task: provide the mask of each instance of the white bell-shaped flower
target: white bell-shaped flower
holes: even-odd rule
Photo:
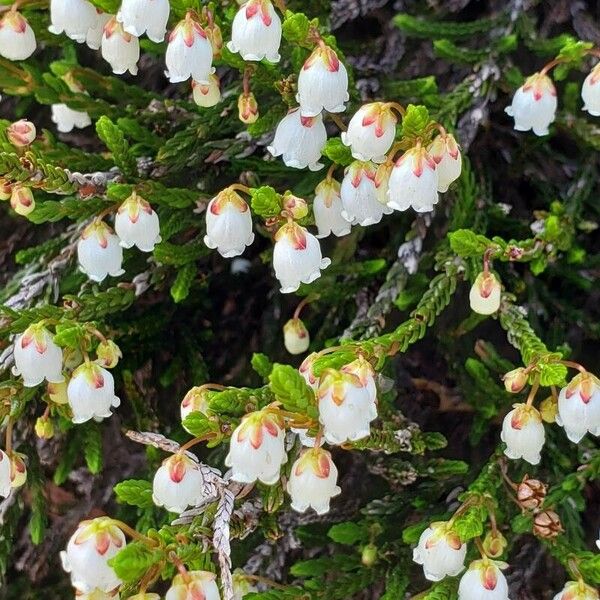
[[[0,56],[12,61],[18,61],[25,60],[31,56],[36,48],[36,40],[34,32],[26,19],[17,11],[10,9],[0,20]]]
[[[97,50],[101,48],[104,28],[107,24],[114,16],[99,9],[96,9],[96,17],[93,26],[88,29],[86,37],[86,44],[90,49]]]
[[[225,259],[241,255],[247,246],[252,244],[255,236],[252,230],[252,220],[250,208],[244,199],[234,190],[228,187],[211,200],[206,210],[206,234],[203,240],[207,247],[217,250]]]
[[[159,43],[164,40],[170,11],[170,7],[169,0],[122,0],[121,6],[116,17],[119,22],[121,22],[125,31],[140,38],[145,32],[152,41]]]
[[[470,290],[469,298],[471,310],[479,314],[486,315],[490,315],[494,313],[499,309],[501,301],[501,285],[495,275],[491,272],[482,271],[477,277]]]
[[[435,162],[423,146],[415,146],[404,153],[396,162],[391,172],[388,183],[387,202],[389,207],[399,211],[404,211],[411,207],[417,212],[430,212],[439,199],[438,192],[438,181]]]
[[[183,512],[190,506],[197,506],[204,498],[203,490],[204,480],[198,461],[183,453],[171,455],[165,460],[155,474],[153,481],[153,500],[156,505],[165,507],[169,511],[179,514]]]
[[[312,53],[303,65],[298,78],[298,92],[296,98],[300,106],[301,116],[313,117],[319,115],[323,109],[334,114],[345,111],[345,102],[349,101],[348,86],[348,77],[346,69],[334,50],[325,44],[320,44]]]
[[[243,483],[254,483],[257,479],[266,485],[272,485],[279,480],[281,466],[287,462],[287,457],[284,446],[285,436],[282,419],[274,410],[265,409],[247,414],[232,434],[230,441],[230,450],[225,460],[225,464],[232,469],[231,479]]]
[[[185,577],[180,574],[175,576],[170,587],[165,596],[165,600],[220,600],[219,592],[216,581],[216,574],[205,571],[189,571]]]
[[[175,83],[185,81],[191,78],[199,83],[209,83],[209,76],[215,71],[212,66],[213,52],[211,43],[206,33],[199,23],[195,19],[190,11],[183,20],[179,22],[170,34],[165,59],[167,69],[165,73],[171,83]]]
[[[498,561],[494,561],[487,559],[473,561],[460,579],[458,593],[458,600],[509,600],[508,591],[508,584],[504,575],[500,569],[506,567],[506,564]]]
[[[61,103],[62,104],[53,104],[51,107],[51,119],[57,126],[58,132],[65,133],[71,132],[75,128],[82,129],[90,125],[91,125],[91,119],[87,112],[74,110],[70,108],[65,104]]]
[[[299,373],[301,374],[308,386],[315,390],[318,388],[319,383],[319,379],[314,373],[313,368],[313,364],[316,359],[319,355],[316,353],[312,353],[304,359],[299,368]]]
[[[96,23],[96,8],[87,0],[51,0],[50,5],[50,19],[51,23],[48,29],[51,33],[58,35],[65,33],[69,38],[81,43],[86,41],[87,34],[89,29],[94,27]]]
[[[331,263],[330,258],[323,258],[319,242],[315,236],[310,233],[303,227],[291,221],[279,228],[275,236],[275,244],[273,254],[273,264],[276,278],[280,281],[282,293],[290,293],[295,291],[299,288],[301,283],[309,284],[321,276],[321,270],[327,268]]]
[[[321,516],[329,511],[331,498],[338,495],[342,490],[337,486],[338,471],[331,458],[331,454],[322,448],[313,448],[304,451],[292,466],[287,486],[287,490],[291,497],[291,507],[298,512],[305,512],[310,506]]]
[[[70,574],[73,586],[83,592],[89,592],[96,589],[109,593],[120,585],[121,581],[112,568],[108,565],[108,561],[127,545],[124,534],[114,522],[108,517],[101,517],[95,519],[81,522],[75,532],[69,540],[66,551],[61,552],[61,559],[64,570]]]
[[[137,63],[140,56],[140,50],[139,39],[135,36],[125,31],[122,25],[117,21],[116,17],[112,17],[104,27],[101,44],[101,52],[102,56],[110,65],[114,74],[123,74],[129,71],[132,75],[136,75],[138,71]]]
[[[67,387],[67,398],[73,414],[72,422],[77,424],[86,422],[91,419],[99,421],[112,415],[111,409],[120,406],[120,400],[114,393],[114,379],[111,373],[97,364],[90,362],[83,362],[73,373]]]
[[[394,210],[379,201],[375,179],[377,171],[376,166],[370,162],[355,161],[346,169],[340,190],[342,209],[341,214],[346,221],[353,225],[369,226],[380,222],[384,214],[391,214]]]
[[[600,379],[588,372],[584,372],[575,376],[568,385],[560,390],[558,402],[558,414],[555,421],[564,428],[567,436],[573,443],[578,443],[588,431],[595,436],[600,436]]]
[[[319,162],[322,152],[327,140],[327,133],[320,113],[313,117],[302,117],[300,109],[294,108],[277,125],[274,139],[268,150],[274,157],[281,156],[285,164],[290,167],[301,169],[308,167],[311,171],[316,171],[322,168],[323,164]]]
[[[20,335],[15,338],[14,345],[14,360],[15,364],[12,370],[13,374],[22,376],[24,387],[35,387],[45,380],[54,383],[59,383],[65,381],[62,373],[63,359],[62,349],[54,343],[54,339],[51,333],[44,327],[43,323],[37,323],[30,326]]]
[[[239,53],[245,61],[259,61],[265,58],[269,61],[275,63],[280,60],[279,48],[281,43],[282,29],[281,21],[270,0],[249,0],[240,7],[234,18],[232,25],[231,41],[227,43],[227,48],[234,53]]]
[[[581,97],[584,103],[582,110],[586,111],[593,116],[600,116],[600,61],[591,71],[587,76],[582,86]]]
[[[206,415],[209,407],[209,404],[207,394],[207,390],[201,387],[192,387],[186,394],[180,405],[180,412],[181,420],[184,421],[187,416],[193,412],[200,412]]]
[[[504,453],[510,459],[522,459],[533,465],[539,464],[541,457],[541,453],[545,440],[545,433],[541,415],[535,407],[524,404],[515,404],[513,409],[505,416],[502,427],[501,438],[506,445]]]
[[[129,198],[124,201],[119,208],[115,220],[115,231],[120,240],[120,245],[124,248],[130,248],[135,245],[141,252],[152,252],[155,245],[161,241],[159,219],[157,214],[145,199],[133,192]]]
[[[194,80],[192,82],[193,99],[196,104],[201,107],[213,107],[221,101],[220,83],[218,77],[214,74],[209,75],[207,83],[199,83]]]
[[[315,221],[318,231],[317,238],[324,238],[332,234],[339,237],[349,234],[351,230],[351,225],[342,215],[343,208],[340,194],[341,186],[339,182],[331,178],[327,178],[318,184],[315,190],[315,196],[313,204],[313,212]]]
[[[292,318],[286,322],[283,328],[284,336],[284,344],[287,351],[291,354],[295,355],[305,353],[310,344],[310,335],[303,321],[299,318]]]
[[[0,497],[5,498],[9,496],[11,492],[12,488],[11,483],[11,462],[9,456],[2,450],[0,450]]]
[[[77,253],[80,270],[94,281],[101,282],[109,275],[115,277],[125,273],[122,268],[123,252],[119,239],[105,222],[99,220],[95,220],[84,229],[77,245]]]
[[[453,135],[448,133],[443,133],[435,138],[428,149],[429,154],[436,164],[437,182],[437,190],[442,193],[447,191],[449,185],[453,182],[460,176],[462,168],[462,159],[459,147]]]
[[[565,585],[563,589],[554,596],[553,600],[600,600],[600,595],[598,591],[590,586],[585,584],[583,580],[577,581],[568,581]]]
[[[547,135],[549,132],[548,127],[555,119],[557,104],[556,90],[552,81],[548,76],[542,73],[536,73],[527,78],[526,82],[516,92],[513,98],[512,104],[505,109],[506,114],[514,118],[514,129],[518,131],[526,131],[533,130],[533,133],[539,136]]]
[[[362,106],[354,115],[349,123],[347,131],[341,133],[342,142],[351,149],[352,155],[355,159],[362,161],[372,161],[379,164],[386,160],[386,154],[393,144],[396,132],[397,119],[390,105],[382,102],[374,102]]]
[[[447,522],[435,522],[423,531],[416,546],[413,551],[413,561],[423,566],[424,576],[431,581],[439,581],[448,576],[457,576],[464,568],[464,562],[467,550],[467,545],[462,543],[458,535],[452,531]]]

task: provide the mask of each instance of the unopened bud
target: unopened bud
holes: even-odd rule
[[[534,534],[545,539],[551,539],[557,537],[560,533],[564,531],[560,518],[557,513],[551,510],[545,510],[535,515],[534,519],[533,530]]]
[[[45,416],[41,416],[36,420],[35,427],[35,432],[38,438],[43,439],[51,439],[54,435],[54,428],[52,420]]]
[[[532,510],[539,508],[542,504],[545,498],[547,490],[546,484],[536,479],[530,479],[525,477],[522,482],[517,485],[517,499],[522,508]]]
[[[10,484],[13,489],[21,487],[25,482],[27,478],[27,468],[24,459],[25,455],[15,452],[10,455],[11,470],[10,473]]]
[[[510,393],[517,393],[521,391],[526,385],[528,381],[528,375],[527,370],[521,367],[511,371],[507,373],[503,376],[503,380],[506,391]]]
[[[29,121],[22,119],[11,124],[6,130],[7,138],[12,145],[20,148],[29,146],[35,139],[37,134],[35,125]]]
[[[12,209],[18,214],[22,216],[28,216],[35,208],[35,200],[31,188],[19,186],[14,186],[11,193],[10,202]]]
[[[544,400],[540,403],[539,410],[543,420],[548,423],[555,423],[558,410],[558,403],[556,399],[552,395]]]
[[[242,93],[239,97],[238,102],[239,120],[246,124],[252,124],[258,119],[259,113],[257,102],[253,93],[249,92],[247,93]]]
[[[483,541],[483,547],[487,556],[491,558],[497,558],[501,556],[506,548],[508,543],[505,537],[498,531],[490,530],[486,535]]]
[[[471,309],[478,314],[486,315],[490,315],[494,313],[499,309],[501,298],[501,284],[493,273],[489,272],[481,272],[477,277],[470,291],[469,297]]]
[[[294,195],[288,191],[283,196],[283,208],[293,219],[300,219],[304,217],[308,214],[308,206],[305,200]]]
[[[49,382],[47,386],[48,395],[51,401],[57,404],[67,404],[68,400],[67,395],[67,381],[57,383]]]
[[[10,199],[12,194],[12,185],[3,178],[0,178],[0,201],[5,201]]]
[[[204,30],[210,43],[212,47],[213,55],[213,60],[219,59],[221,56],[223,45],[223,39],[222,32],[220,28],[217,24],[213,22],[205,27]]]
[[[115,367],[122,356],[120,348],[111,340],[105,340],[100,342],[96,350],[97,358],[96,362],[102,366],[108,369]]]
[[[310,343],[310,336],[308,331],[302,320],[298,318],[292,318],[285,324],[283,329],[284,335],[284,344],[287,351],[291,354],[301,354],[307,351]]]
[[[378,548],[372,543],[367,545],[363,548],[361,557],[361,561],[364,566],[369,567],[373,566],[377,562]]]

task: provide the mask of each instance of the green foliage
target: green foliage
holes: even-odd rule
[[[117,500],[122,503],[143,508],[149,508],[153,506],[152,495],[152,484],[144,480],[131,480],[125,480],[115,485],[114,490]]]
[[[422,19],[405,14],[399,14],[394,17],[394,24],[410,35],[428,38],[447,38],[451,39],[470,38],[471,36],[487,32],[492,28],[498,25],[498,21],[491,19],[484,19],[468,22],[435,21]]]
[[[314,392],[310,389],[298,371],[289,365],[284,365],[275,363],[269,376],[269,385],[276,399],[280,401],[285,409],[289,411],[304,413],[313,418],[317,416],[316,403]]]
[[[136,174],[137,170],[135,159],[130,151],[130,147],[122,130],[106,116],[102,116],[96,123],[96,130],[100,138],[105,144],[112,154],[115,164],[122,170],[124,174],[131,176]]]
[[[252,211],[257,215],[265,219],[272,218],[278,216],[282,209],[282,200],[281,195],[276,192],[275,189],[269,186],[263,186],[259,188],[251,190],[252,199],[251,204]]]
[[[341,138],[329,138],[327,141],[323,150],[323,155],[325,156],[335,163],[343,166],[347,166],[355,160],[352,156],[350,147],[347,146],[342,143]]]

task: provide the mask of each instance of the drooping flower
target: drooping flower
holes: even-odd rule
[[[370,162],[355,161],[348,166],[341,184],[340,192],[342,207],[341,215],[352,225],[368,226],[380,222],[384,214],[391,214],[394,210],[379,201],[375,180],[377,170],[375,165]]]
[[[242,92],[238,99],[238,118],[242,123],[249,124],[256,122],[259,116],[259,109],[258,104],[254,95],[252,92]]]
[[[180,409],[181,420],[184,421],[187,416],[193,412],[199,412],[206,414],[209,406],[208,399],[206,394],[207,390],[201,387],[192,387],[186,394],[181,404]]]
[[[48,440],[54,438],[54,426],[53,422],[48,416],[43,415],[37,418],[34,426],[34,430],[38,438]]]
[[[68,402],[67,393],[67,382],[63,380],[62,382],[48,382],[47,389],[48,395],[51,401],[57,404],[65,404]]]
[[[105,25],[112,19],[114,15],[105,12],[99,9],[96,9],[96,15],[94,25],[88,29],[86,37],[86,44],[90,49],[97,50],[101,48],[102,41]]]
[[[482,271],[477,277],[470,290],[469,298],[471,310],[479,314],[486,315],[490,315],[494,313],[499,309],[501,300],[501,284],[493,273]]]
[[[94,6],[86,0],[51,0],[50,5],[50,17],[51,23],[48,29],[51,33],[58,35],[65,33],[69,38],[81,43],[86,41],[88,30],[96,25],[96,10]]]
[[[600,380],[589,372],[582,372],[575,376],[568,385],[561,389],[559,393],[557,423],[564,427],[567,436],[573,443],[578,443],[588,431],[595,436],[600,435]]]
[[[18,215],[25,216],[29,215],[35,208],[35,199],[31,190],[31,188],[18,185],[14,185],[11,192],[10,203],[11,207]]]
[[[310,335],[305,325],[301,319],[297,318],[292,318],[286,322],[283,328],[284,336],[284,344],[287,351],[291,354],[295,355],[304,353],[308,349],[310,342]]]
[[[505,109],[506,114],[514,118],[514,128],[518,131],[526,131],[533,130],[533,134],[541,136],[549,134],[548,126],[554,121],[557,105],[556,90],[552,81],[548,76],[540,72],[530,76],[516,92],[513,98],[512,104]]]
[[[167,69],[165,73],[171,83],[175,83],[185,81],[191,77],[198,83],[209,83],[209,75],[215,71],[212,67],[213,53],[211,44],[206,33],[199,23],[195,20],[192,13],[188,12],[185,18],[179,22],[170,34],[165,58]]]
[[[524,368],[520,367],[507,373],[502,377],[506,391],[510,393],[518,393],[523,390],[527,383],[529,378],[528,372]]]
[[[25,455],[13,451],[9,456],[11,469],[10,474],[10,484],[12,489],[16,489],[22,486],[26,482],[27,476],[27,470],[25,460],[24,461]]]
[[[250,209],[245,200],[234,190],[229,187],[222,191],[209,202],[206,211],[206,234],[203,240],[207,247],[217,250],[224,257],[229,258],[237,256],[243,253],[246,247],[252,244],[254,240],[254,234],[252,230],[252,219]]]
[[[318,231],[317,238],[324,238],[332,234],[339,237],[349,234],[351,230],[351,225],[342,215],[343,208],[340,193],[341,187],[340,183],[332,178],[326,178],[318,184],[315,190],[315,196],[313,204],[313,213]]]
[[[315,360],[319,355],[313,352],[306,357],[301,364],[299,368],[299,373],[301,374],[308,386],[315,390],[318,388],[319,378],[314,374],[313,369],[313,364]]]
[[[34,32],[26,19],[17,11],[10,9],[0,20],[0,56],[12,61],[20,61],[25,60],[31,56],[36,48],[36,40]]]
[[[346,69],[339,59],[335,51],[327,45],[323,44],[317,47],[305,62],[298,77],[298,92],[296,98],[300,106],[301,116],[312,117],[317,116],[324,109],[334,114],[345,111],[345,102],[349,101],[348,86],[348,77]]]
[[[485,554],[490,558],[499,558],[504,552],[508,546],[508,542],[504,535],[498,530],[490,529],[486,534],[482,544]]]
[[[443,133],[435,138],[428,149],[429,154],[436,164],[437,181],[437,190],[442,193],[447,191],[449,185],[453,182],[460,176],[462,168],[462,159],[459,147],[453,135],[448,133]]]
[[[124,248],[130,248],[135,245],[141,252],[152,252],[155,245],[161,241],[159,219],[157,214],[148,202],[134,191],[120,206],[115,217],[115,231],[120,240],[120,245]]]
[[[9,142],[14,146],[20,148],[27,147],[36,139],[37,133],[35,125],[31,122],[25,119],[21,119],[10,124],[6,129],[6,134]]]
[[[12,370],[14,375],[22,375],[24,387],[34,387],[38,385],[44,380],[54,383],[59,383],[65,381],[62,372],[63,357],[61,348],[54,343],[54,338],[41,322],[30,326],[20,335],[15,338],[14,345],[14,358],[15,364]]]
[[[321,276],[321,270],[327,268],[331,263],[330,258],[323,258],[319,242],[315,236],[310,233],[303,227],[291,221],[282,226],[275,235],[275,244],[273,254],[273,264],[276,278],[280,281],[282,293],[290,293],[296,291],[302,282],[308,284]]]
[[[51,119],[57,126],[58,132],[65,133],[71,132],[75,128],[82,129],[90,125],[91,125],[91,119],[87,112],[74,110],[70,108],[65,104],[53,104],[51,107]]]
[[[194,80],[192,82],[193,99],[196,104],[201,107],[212,107],[219,103],[221,99],[221,95],[219,79],[215,74],[208,75],[208,82],[204,83],[199,83]]]
[[[83,592],[89,592],[97,589],[104,592],[111,592],[120,585],[121,581],[112,568],[108,565],[108,561],[116,555],[126,544],[125,536],[118,526],[108,517],[100,517],[95,519],[81,522],[75,532],[69,540],[66,551],[61,552],[61,559],[64,570],[70,574],[73,586]]]
[[[464,568],[464,562],[467,550],[467,545],[462,543],[458,535],[452,531],[447,522],[435,522],[423,531],[416,546],[413,551],[413,561],[423,566],[424,576],[431,581],[439,581],[447,576],[457,576]]]
[[[374,180],[378,201],[384,205],[387,205],[388,201],[388,194],[390,177],[396,162],[389,157],[386,161],[378,165],[376,171]],[[392,213],[392,207],[387,209]]]
[[[270,0],[249,0],[240,7],[234,18],[232,25],[232,38],[227,47],[232,53],[239,53],[245,61],[259,61],[265,58],[269,61],[275,63],[280,60],[279,47],[281,42],[282,30],[281,20],[275,10]]]
[[[373,102],[362,106],[354,115],[349,123],[347,131],[341,133],[342,142],[351,148],[352,156],[356,159],[362,161],[372,161],[379,164],[386,160],[386,154],[391,147],[395,138],[397,119],[389,104],[381,102]]]
[[[122,25],[117,21],[116,17],[112,17],[104,26],[101,44],[101,52],[102,56],[111,66],[113,73],[118,74],[123,74],[129,71],[132,75],[136,75],[138,71],[137,63],[140,56],[139,38],[125,31]]]
[[[327,140],[327,133],[320,113],[313,117],[302,117],[299,107],[289,111],[287,115],[281,120],[277,126],[274,139],[268,150],[272,155],[276,157],[281,155],[284,162],[287,166],[300,169],[309,168],[312,172],[321,169],[324,165],[319,162],[321,154]]]
[[[216,582],[216,574],[205,571],[189,571],[185,577],[180,574],[175,576],[170,587],[165,596],[165,600],[221,600]]]
[[[120,9],[116,17],[119,22],[121,22],[125,31],[140,38],[145,32],[152,41],[159,43],[164,40],[170,11],[170,5],[168,0],[122,0]]]
[[[535,407],[524,404],[515,404],[513,409],[505,416],[502,427],[501,438],[506,445],[504,453],[509,459],[517,459],[521,458],[533,465],[537,465],[541,459],[541,453],[545,440],[545,434],[541,416],[539,412]]]
[[[598,600],[600,596],[599,592],[590,586],[585,584],[583,580],[577,581],[568,581],[565,585],[563,589],[554,596],[553,600]]]
[[[508,566],[504,563],[487,559],[480,559],[472,562],[465,573],[460,580],[458,592],[458,600],[509,600],[508,593],[508,583],[501,569]]]
[[[83,362],[73,373],[67,387],[67,398],[73,414],[73,423],[83,423],[91,419],[99,421],[112,415],[111,409],[120,406],[120,400],[114,393],[114,379],[111,373],[97,364],[90,362]]]
[[[0,497],[5,498],[9,496],[12,490],[11,483],[11,464],[9,456],[2,450],[0,450]]]
[[[95,220],[84,229],[77,245],[77,253],[80,270],[94,281],[101,282],[109,275],[115,277],[125,273],[122,268],[123,252],[119,239],[105,222],[99,220]]]
[[[118,363],[119,359],[122,358],[122,353],[118,345],[114,341],[106,339],[108,340],[102,340],[98,345],[96,349],[96,355],[97,357],[96,362],[106,369],[114,368]]]
[[[211,45],[213,52],[213,58],[216,60],[221,58],[223,46],[223,38],[221,29],[215,21],[213,20],[207,23],[204,28]]]
[[[268,485],[272,485],[279,480],[281,466],[287,462],[287,457],[284,446],[285,434],[281,417],[274,410],[265,409],[247,414],[243,417],[242,421],[234,431],[230,440],[230,450],[224,463],[232,469],[232,480],[244,483],[252,483],[258,480]]]
[[[582,110],[589,112],[590,115],[595,116],[600,116],[600,61],[591,71],[587,76],[582,86],[581,97],[584,103]]]

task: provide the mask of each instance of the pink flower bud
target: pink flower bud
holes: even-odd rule
[[[22,118],[21,120],[14,122],[6,128],[6,132],[9,142],[14,146],[20,148],[27,147],[35,140],[37,133],[35,125],[31,122]]]
[[[0,20],[0,56],[12,61],[18,61],[25,60],[31,56],[36,48],[36,40],[34,32],[26,19],[17,11],[12,10],[8,10]]]
[[[286,191],[283,196],[283,203],[282,207],[287,213],[290,216],[295,220],[301,219],[307,216],[308,212],[308,206],[305,200],[294,195],[290,192]]]
[[[29,215],[35,208],[35,200],[32,192],[29,187],[14,185],[12,189],[10,200],[11,207],[18,215],[25,216]]]
[[[286,322],[283,329],[284,335],[284,344],[287,351],[291,354],[295,355],[304,353],[308,349],[310,342],[310,336],[308,331],[302,320],[298,318],[292,318]]]
[[[506,391],[510,393],[519,393],[527,385],[529,377],[527,372],[524,368],[520,367],[507,373],[502,377]]]
[[[199,107],[213,107],[221,101],[221,96],[219,79],[216,75],[212,74],[208,76],[208,82],[204,83],[199,83],[192,79],[193,100]]]
[[[27,470],[25,460],[24,461],[25,455],[13,451],[9,456],[11,465],[10,480],[11,488],[16,489],[22,486],[26,482],[27,476]]]
[[[242,93],[238,99],[238,115],[241,122],[247,124],[252,124],[258,119],[259,113],[258,105],[255,96],[251,91],[247,93]]]
[[[501,284],[493,273],[489,272],[481,272],[477,277],[470,291],[469,299],[471,309],[478,314],[487,315],[493,314],[499,309],[501,300]]]
[[[120,358],[122,358],[122,352],[115,342],[111,340],[102,340],[99,344],[96,350],[97,357],[96,362],[103,367],[107,369],[113,368],[117,365]]]

